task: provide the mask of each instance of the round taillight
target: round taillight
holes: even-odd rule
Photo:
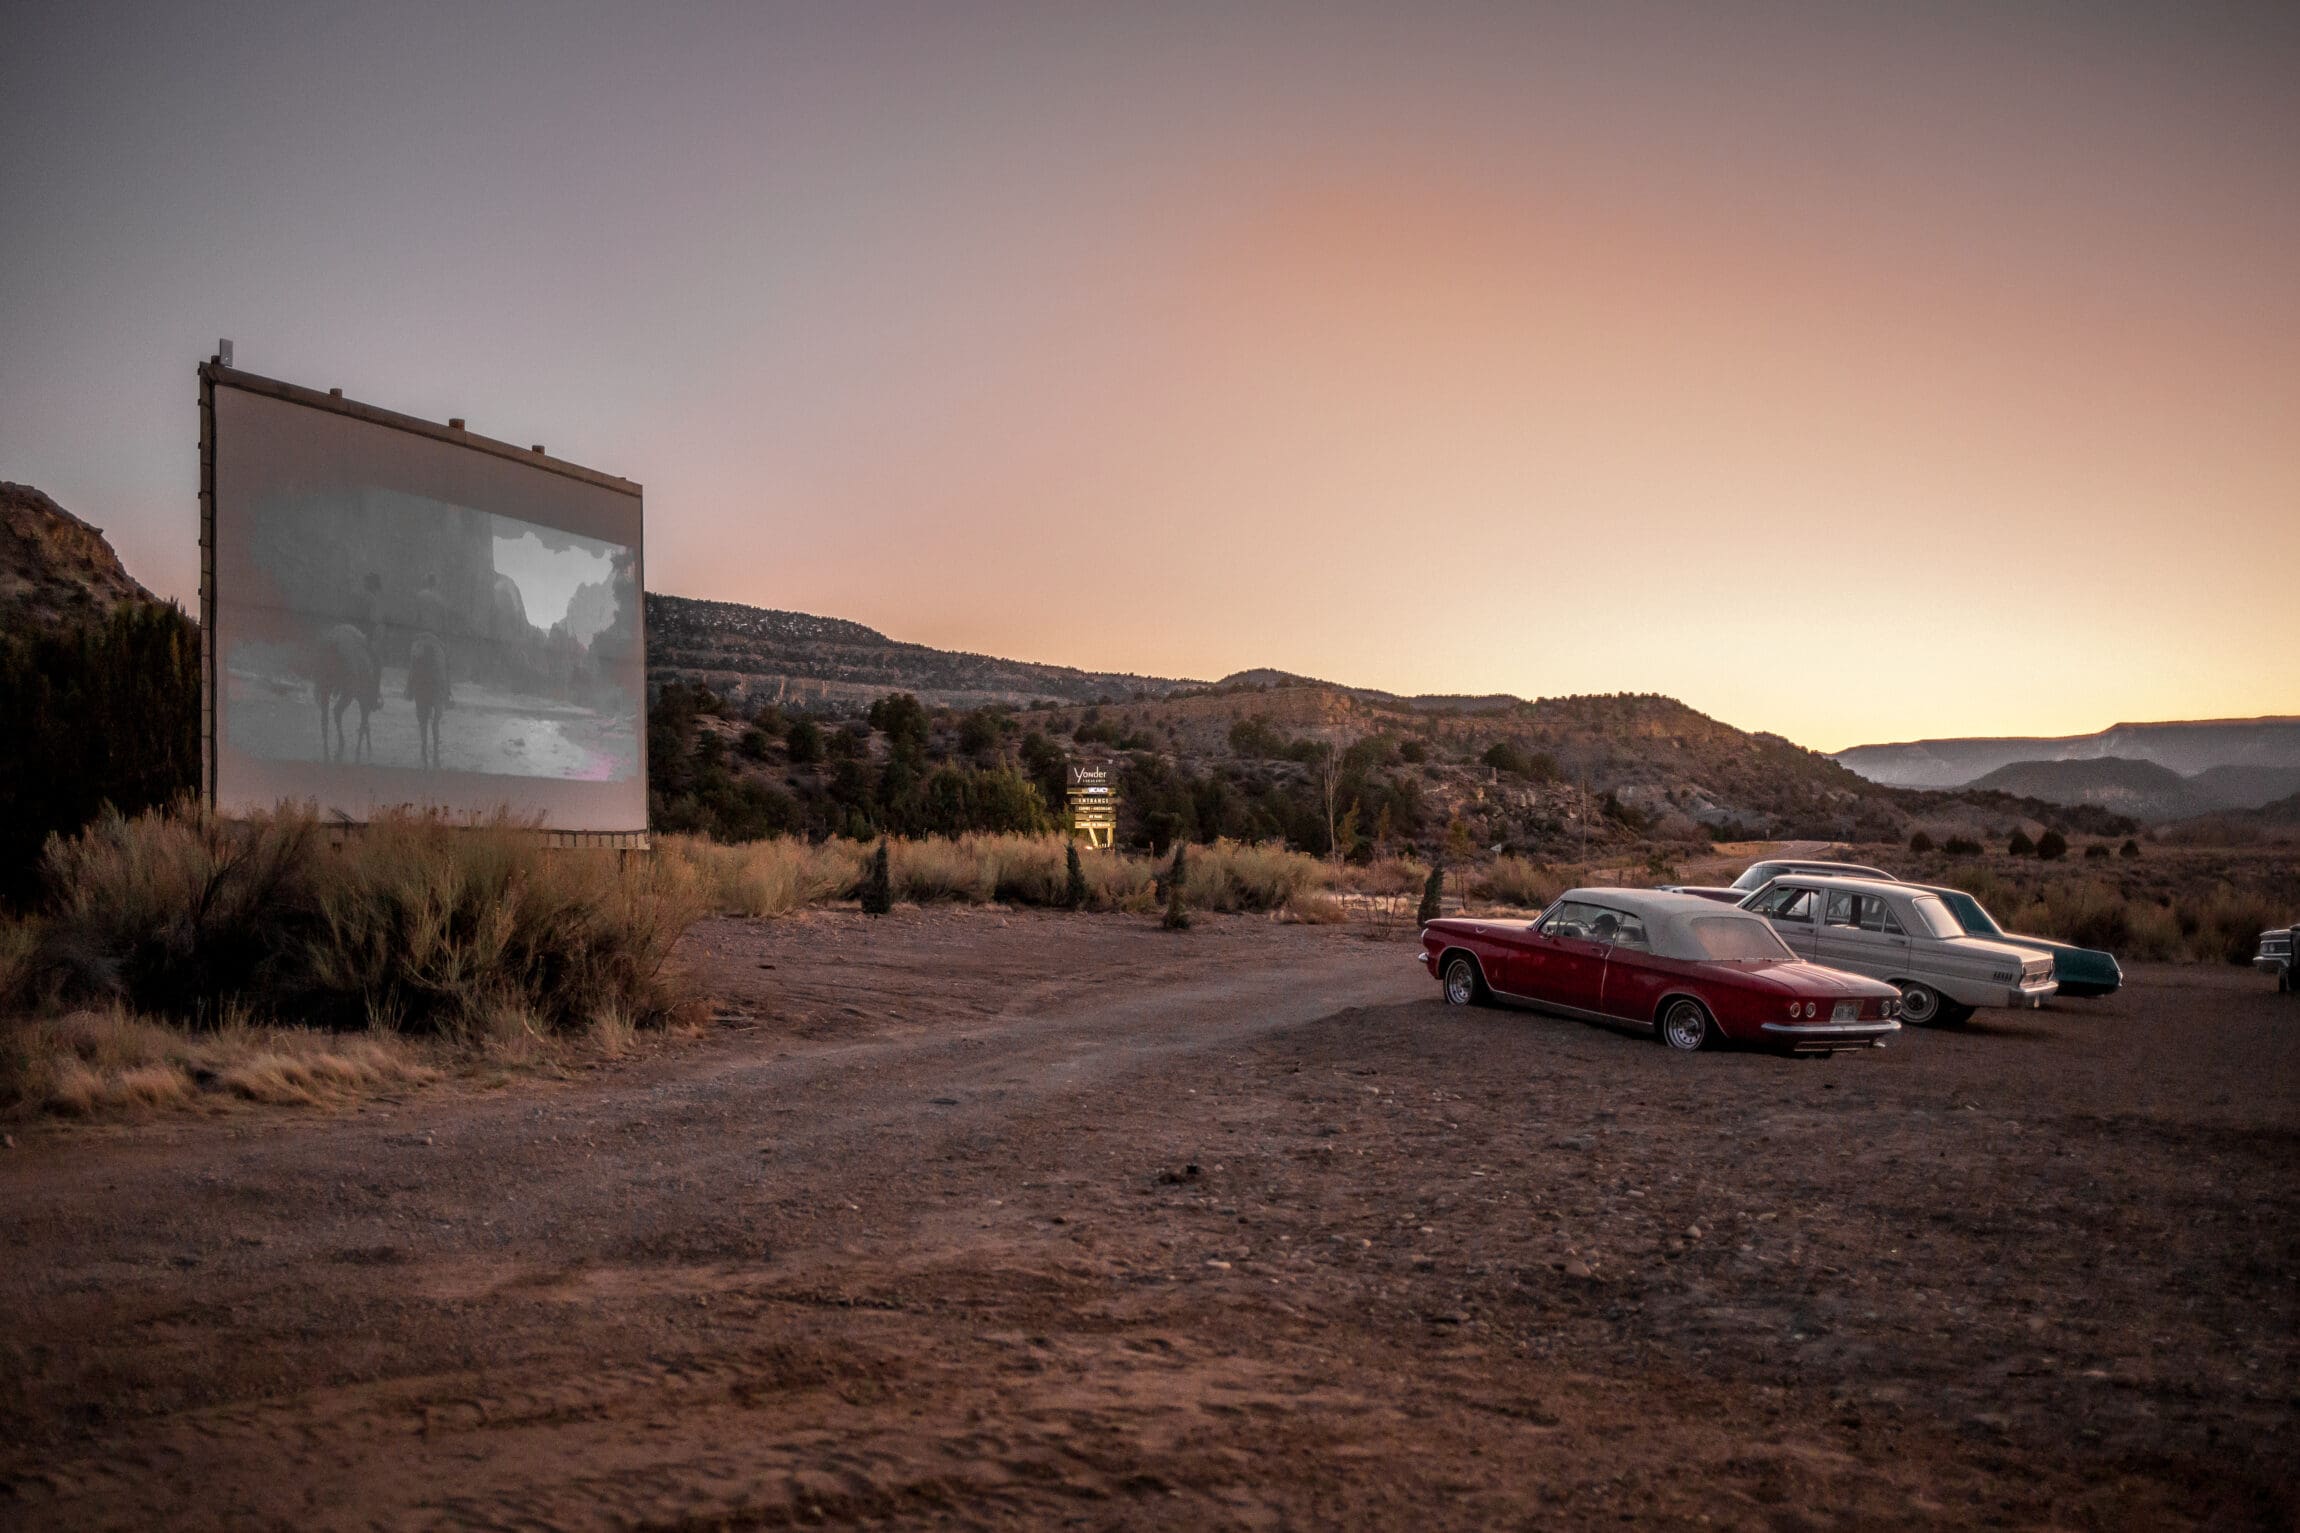
[[[1800,1015],[1800,1007],[1797,1001],[1793,1000],[1788,1003],[1788,1016],[1793,1019]]]
[[[1814,1017],[1817,1013],[1816,1003],[1808,1001],[1804,1003],[1803,1010],[1804,1014],[1808,1019]]]

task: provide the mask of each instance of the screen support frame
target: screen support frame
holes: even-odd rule
[[[640,483],[554,458],[535,448],[526,448],[471,433],[459,423],[444,425],[345,398],[340,390],[320,391],[228,367],[219,352],[199,366],[200,452],[200,634],[202,807],[212,814],[217,807],[217,769],[215,603],[216,440],[215,433],[215,389],[221,385],[337,414],[501,457],[642,500]],[[651,827],[641,831],[536,830],[546,846],[561,848],[610,848],[626,851],[651,849]],[[641,608],[636,628],[641,678],[646,674],[644,540],[634,550]],[[642,795],[649,791],[645,729],[646,709],[642,697],[639,769]]]

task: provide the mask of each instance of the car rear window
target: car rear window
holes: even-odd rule
[[[1938,896],[1923,893],[1910,900],[1910,907],[1921,925],[1925,926],[1932,936],[1945,939],[1965,936],[1965,932],[1945,903]]]
[[[1687,922],[1687,928],[1700,951],[1710,960],[1726,962],[1749,961],[1790,961],[1795,956],[1765,921],[1751,917],[1721,915],[1694,917]]]

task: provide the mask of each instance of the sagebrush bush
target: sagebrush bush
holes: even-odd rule
[[[458,827],[410,814],[381,819],[330,851],[314,889],[317,920],[303,944],[299,978],[311,994],[306,1014],[342,1027],[362,1025],[379,1010],[415,1030],[473,1034],[506,1012],[522,1014],[542,1033],[586,1028],[601,1006],[620,1003],[636,1017],[660,1018],[676,1000],[661,977],[672,946],[703,909],[701,893],[680,861],[591,850],[546,850],[527,829],[508,823]]]
[[[1427,868],[1405,859],[1396,857],[1383,857],[1363,865],[1347,865],[1340,869],[1337,878],[1338,887],[1348,892],[1378,897],[1406,895],[1419,891],[1426,881]]]
[[[1473,897],[1489,903],[1530,910],[1544,909],[1567,887],[1558,874],[1549,868],[1520,857],[1505,856],[1476,868],[1469,876],[1468,887]]]
[[[51,839],[42,860],[51,903],[43,955],[67,995],[124,1001],[139,1011],[214,1026],[232,996],[273,991],[287,980],[315,908],[317,863],[324,851],[313,816],[295,809],[235,822],[183,806],[128,818],[106,813],[74,837]]]
[[[1983,864],[1953,868],[1941,881],[1972,893],[2009,933],[2037,936],[2104,950],[2130,961],[2250,962],[2259,933],[2282,919],[2278,899],[2265,890],[2235,888],[2226,882],[2151,895],[2101,871],[2039,867],[2006,875]]]
[[[1329,885],[1334,875],[1329,865],[1305,854],[1265,845],[1249,845],[1225,840],[1194,849],[1185,870],[1184,893],[1192,908],[1228,913],[1245,912],[1261,913],[1279,910],[1298,896]]]
[[[692,867],[680,858],[547,849],[529,828],[507,820],[468,826],[421,814],[390,815],[347,835],[324,834],[307,813],[287,810],[230,822],[189,808],[99,821],[75,838],[50,842],[46,869],[52,892],[40,956],[67,997],[122,1003],[142,1013],[214,1028],[240,1012],[355,1028],[383,1020],[415,1030],[468,1034],[508,1012],[547,1033],[586,1026],[601,1005],[620,1004],[638,1018],[661,1018],[679,999],[664,974],[671,947],[704,906]]]
[[[658,837],[655,855],[682,861],[690,867],[710,908],[719,913],[759,918],[783,916],[852,894],[862,877],[866,853],[858,843],[834,840],[817,846],[795,838],[780,838],[725,846],[697,836]]]

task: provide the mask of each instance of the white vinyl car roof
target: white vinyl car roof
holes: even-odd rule
[[[1651,951],[1659,956],[1690,961],[1708,961],[1710,951],[1689,928],[1693,920],[1753,923],[1778,942],[1770,922],[1750,912],[1698,896],[1665,891],[1612,888],[1578,888],[1560,895],[1560,903],[1568,901],[1598,906],[1636,916],[1644,923]]]

